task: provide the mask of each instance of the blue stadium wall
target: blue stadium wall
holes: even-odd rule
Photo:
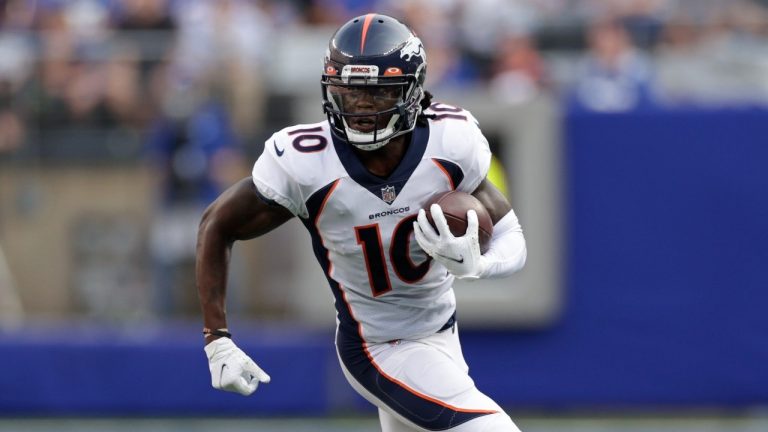
[[[511,410],[691,408],[711,407],[740,409],[768,404],[768,111],[736,108],[732,110],[651,111],[613,116],[574,112],[564,116],[567,212],[565,308],[559,321],[549,328],[533,331],[463,331],[464,350],[477,385]],[[332,344],[332,331],[264,327],[245,323],[238,326],[238,342],[271,374],[273,381],[248,398],[212,390],[197,324],[120,330],[74,326],[54,329],[38,326],[0,336],[0,415],[318,415],[371,409],[349,389],[339,370]]]

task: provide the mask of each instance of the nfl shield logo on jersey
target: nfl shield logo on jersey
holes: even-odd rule
[[[382,187],[381,192],[383,201],[384,201],[388,204],[390,204],[396,199],[397,195],[394,186],[387,186],[383,188]]]

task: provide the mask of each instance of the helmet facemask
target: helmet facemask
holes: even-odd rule
[[[325,110],[335,133],[357,148],[367,151],[375,150],[384,146],[393,138],[412,131],[416,123],[416,118],[421,111],[420,102],[423,97],[423,91],[418,78],[413,75],[403,75],[383,78],[373,74],[362,76],[351,76],[343,73],[342,76],[334,75],[323,75],[322,85]]]

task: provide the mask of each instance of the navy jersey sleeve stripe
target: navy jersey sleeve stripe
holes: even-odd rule
[[[464,173],[460,166],[450,161],[445,160],[437,158],[431,159],[448,175],[453,191],[457,188],[464,179]]]

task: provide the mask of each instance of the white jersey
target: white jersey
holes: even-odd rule
[[[283,206],[299,217],[312,236],[314,250],[334,293],[340,330],[353,333],[367,342],[383,342],[391,340],[421,338],[434,333],[446,323],[455,310],[455,298],[452,287],[453,278],[443,266],[433,261],[421,250],[414,237],[412,224],[419,210],[434,195],[453,190],[472,193],[486,176],[490,165],[491,154],[486,140],[472,115],[467,111],[441,104],[434,104],[425,112],[436,116],[425,126],[417,126],[402,161],[388,178],[382,178],[370,173],[357,158],[348,144],[334,137],[327,122],[293,126],[275,133],[266,143],[264,152],[255,163],[252,176],[259,193],[266,199]]]

